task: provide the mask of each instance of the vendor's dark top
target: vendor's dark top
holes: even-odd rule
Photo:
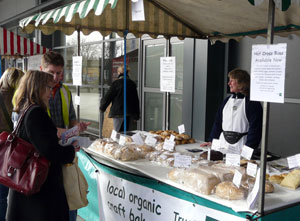
[[[12,221],[59,221],[67,221],[69,216],[69,210],[64,190],[62,174],[62,165],[73,161],[75,154],[74,147],[70,145],[63,147],[58,144],[57,130],[52,121],[49,117],[45,110],[38,106],[33,106],[26,114],[20,128],[20,137],[34,145],[37,150],[50,161],[50,166],[48,176],[45,182],[42,186],[40,192],[29,196],[26,196],[16,191],[10,190],[8,214],[7,220]]]
[[[100,108],[100,109],[103,113],[109,105],[111,102],[112,104],[110,111],[109,116],[111,118],[123,117],[124,113],[124,78],[123,74],[119,74],[118,80],[114,81],[105,96],[102,98]],[[126,115],[131,117],[136,120],[140,119],[139,118],[140,113],[139,108],[139,101],[135,82],[130,79],[127,74],[126,79],[126,90],[127,88],[126,97],[127,102],[126,104],[127,108],[126,109]]]

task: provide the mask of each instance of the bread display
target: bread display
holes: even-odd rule
[[[219,178],[212,174],[205,172],[204,171],[197,168],[181,169],[175,168],[177,169],[172,169],[168,174],[168,178],[173,181],[181,184],[186,187],[190,188],[197,192],[202,193],[200,194],[210,195],[217,184],[221,182]]]
[[[219,197],[223,199],[232,200],[240,200],[245,198],[245,194],[246,192],[243,187],[238,188],[238,187],[233,184],[232,182],[226,181],[221,183],[220,183],[216,186],[216,190],[215,194]]]
[[[286,177],[284,177],[284,178],[280,184],[282,186],[290,188],[295,190],[296,189],[299,187],[300,183],[300,170],[298,169],[293,170],[292,172],[288,173]]]
[[[158,135],[161,137],[162,141],[166,140],[164,139],[169,139],[171,135],[175,136],[175,144],[177,145],[184,144],[195,143],[195,139],[191,138],[189,135],[185,134],[180,134],[173,130],[160,130],[156,131],[148,131],[153,134]]]

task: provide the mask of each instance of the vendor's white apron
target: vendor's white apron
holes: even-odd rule
[[[246,116],[245,104],[246,100],[244,97],[243,99],[233,98],[231,96],[227,102],[223,109],[223,116],[222,127],[223,131],[232,131],[242,133],[248,132],[249,128],[249,124],[248,120]],[[240,153],[243,146],[246,142],[247,138],[247,135],[243,136],[238,142],[234,144],[230,144],[226,141],[222,132],[219,139],[222,147],[228,150],[235,150]]]

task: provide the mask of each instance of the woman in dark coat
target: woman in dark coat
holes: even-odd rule
[[[22,79],[16,95],[16,102],[15,111],[20,114],[31,104],[36,104],[29,109],[25,116],[20,128],[20,137],[34,145],[37,150],[50,161],[50,166],[48,176],[45,182],[42,186],[40,192],[29,196],[24,195],[11,189],[9,195],[9,203],[7,220],[10,221],[59,221],[67,221],[69,218],[69,210],[63,184],[62,169],[62,165],[68,163],[72,163],[75,155],[75,150],[73,145],[63,146],[58,145],[57,130],[47,113],[47,104],[50,97],[53,84],[53,76],[49,73],[38,71],[28,71]]]

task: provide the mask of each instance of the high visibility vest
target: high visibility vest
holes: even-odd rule
[[[62,87],[60,89],[60,93],[62,105],[62,111],[64,124],[66,128],[69,128],[69,123],[70,125],[69,118],[69,111],[71,99],[71,93],[69,89],[66,85],[62,84]],[[49,108],[47,109],[49,117],[51,118],[51,114]]]

